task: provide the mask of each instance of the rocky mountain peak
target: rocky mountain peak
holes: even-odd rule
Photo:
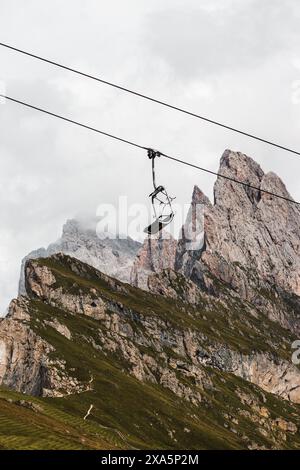
[[[266,289],[276,297],[278,288],[290,295],[300,296],[300,209],[292,203],[235,183],[218,176],[214,189],[214,205],[196,185],[193,190],[191,205],[186,221],[181,231],[181,236],[176,244],[175,265],[172,258],[169,266],[179,272],[202,288],[211,283],[209,279],[211,275],[230,286],[244,298],[250,301],[266,303],[260,296],[260,292]],[[285,186],[277,175],[271,172],[265,174],[259,165],[251,158],[239,152],[226,150],[221,158],[219,173],[226,176],[240,180],[259,188],[291,198]],[[139,270],[145,272],[147,276],[160,273],[161,267],[153,264],[144,269],[143,260],[148,260],[150,255],[146,241],[143,248],[143,255],[139,263]],[[277,312],[273,302],[267,302],[266,311],[274,318],[284,318],[282,312]],[[191,250],[191,227],[199,234],[199,246]],[[151,258],[159,257],[159,252],[155,253],[152,245],[151,250]],[[205,206],[203,211],[195,211],[197,204]],[[147,284],[145,277],[142,284],[137,284],[144,289]],[[204,240],[201,244],[201,229],[204,229]]]
[[[233,152],[229,150],[226,150],[221,158],[218,173],[227,177],[239,180],[256,187],[260,188],[261,183],[264,173],[259,165],[251,158],[239,152]],[[238,185],[231,181],[220,177],[218,177],[214,187],[214,205],[218,206],[231,207],[238,203],[239,207],[250,206],[254,203],[258,203],[260,199],[260,195],[257,191]]]
[[[300,212],[297,206],[287,201],[281,200],[269,195],[237,185],[222,178],[218,178],[215,187],[215,204],[206,213],[205,233],[207,244],[207,248],[202,258],[216,276],[227,282],[231,280],[237,265],[248,271],[252,270],[262,280],[300,296]],[[273,173],[264,174],[259,165],[250,158],[242,154],[226,151],[221,159],[220,173],[239,179],[260,188],[290,197],[283,183],[278,176]],[[224,262],[227,267],[224,271]]]
[[[281,179],[274,172],[264,173],[259,164],[249,157],[239,152],[234,152],[226,149],[220,161],[219,173],[230,178],[236,179],[263,190],[273,192],[281,195],[290,199],[292,198]],[[253,189],[237,185],[233,182],[220,177],[218,177],[214,187],[214,204],[218,206],[223,206],[232,207],[236,201],[243,210],[249,208],[253,205],[261,204],[271,202],[273,208],[283,204],[286,206],[286,210],[292,210],[296,209],[296,212],[300,212],[298,208],[292,206],[279,199],[265,193],[261,193]]]
[[[209,198],[207,197],[197,185],[195,185],[193,190],[191,204],[198,204],[211,205]]]
[[[231,175],[236,177],[241,176],[246,176],[255,175],[259,180],[263,177],[264,173],[259,164],[255,160],[248,156],[240,152],[236,152],[226,148],[220,160],[220,173],[227,168],[231,173]]]
[[[28,259],[44,258],[57,253],[64,253],[72,256],[112,276],[125,282],[129,282],[130,278],[130,271],[141,244],[133,240],[129,237],[125,238],[114,237],[110,238],[99,235],[96,230],[97,222],[96,218],[83,220],[69,219],[63,226],[61,238],[56,242],[49,245],[48,248],[41,248],[30,253],[22,260],[21,273],[19,287],[19,294],[26,295],[24,270],[25,264]]]

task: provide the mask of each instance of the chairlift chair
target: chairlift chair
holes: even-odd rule
[[[161,156],[161,153],[155,150],[149,148],[147,151],[148,158],[152,160],[152,175],[154,191],[149,195],[151,199],[155,220],[148,226],[143,231],[149,235],[155,234],[159,232],[169,224],[171,223],[175,215],[172,206],[172,201],[176,198],[169,196],[165,187],[161,185],[157,186],[156,184],[155,163],[155,158]]]

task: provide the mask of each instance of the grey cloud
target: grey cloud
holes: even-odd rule
[[[154,54],[161,57],[175,72],[177,76],[182,76],[189,81],[194,75],[202,78],[211,75],[229,72],[242,68],[246,69],[258,66],[264,62],[281,53],[289,53],[299,45],[300,36],[299,23],[300,8],[297,0],[256,0],[240,1],[224,2],[221,7],[213,9],[203,9],[203,2],[198,2],[198,6],[186,4],[184,8],[172,7],[153,13],[148,20],[145,36],[145,44],[152,49]]]

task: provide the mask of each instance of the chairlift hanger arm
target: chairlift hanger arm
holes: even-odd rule
[[[161,153],[151,148],[148,148],[147,150],[148,158],[152,160],[152,173],[153,185],[155,191],[157,189],[155,173],[155,158],[161,156]]]

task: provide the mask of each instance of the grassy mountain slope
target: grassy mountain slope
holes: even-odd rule
[[[157,380],[140,380],[135,376],[120,349],[108,350],[99,341],[99,334],[108,335],[106,324],[98,319],[61,308],[54,298],[36,295],[31,291],[28,305],[31,329],[54,347],[49,359],[64,359],[64,369],[81,382],[90,385],[84,392],[56,398],[28,396],[0,388],[0,447],[14,449],[159,449],[226,449],[265,448],[300,449],[300,407],[283,400],[232,374],[210,366],[201,366],[208,385],[201,387],[191,375],[182,373],[178,366],[175,372],[181,385],[195,394],[199,393],[201,398],[197,403],[173,392]],[[229,306],[217,301],[212,304],[204,296],[195,308],[179,301],[150,294],[103,276],[91,267],[65,256],[36,260],[36,264],[51,271],[57,281],[51,286],[52,292],[59,288],[61,294],[76,297],[92,296],[96,302],[100,298],[106,302],[106,315],[114,315],[108,305],[117,305],[124,313],[124,320],[133,330],[132,344],[137,347],[143,357],[152,357],[158,362],[162,360],[150,343],[142,343],[137,339],[142,333],[151,338],[151,332],[144,331],[147,319],[163,323],[176,331],[182,329],[199,331],[207,343],[221,339],[232,348],[246,353],[256,350],[273,350],[285,358],[288,352],[282,344],[288,344],[293,339],[289,332],[257,312],[253,317],[245,318],[244,306],[235,298]],[[162,343],[162,353],[179,363],[182,359],[175,348]],[[50,325],[54,320],[67,327],[71,334],[70,340]],[[92,404],[92,410],[87,419],[82,420]],[[140,317],[145,320],[140,325]]]

